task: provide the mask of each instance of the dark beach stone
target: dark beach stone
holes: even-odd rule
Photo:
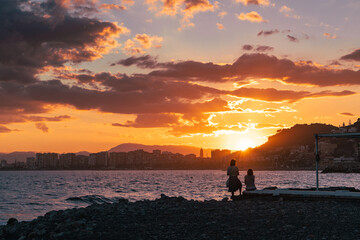
[[[19,238],[17,239],[19,240],[25,240],[26,238],[27,237],[23,235]]]
[[[11,225],[19,223],[17,222],[19,221],[15,218],[10,218],[9,220],[8,218],[7,225]]]
[[[165,200],[169,198],[169,197],[164,194],[161,194],[160,197],[160,199]]]
[[[129,200],[124,198],[120,198],[118,201],[118,203],[128,203],[129,201]]]
[[[34,232],[30,232],[27,237],[28,239],[32,239],[36,238],[36,233]]]

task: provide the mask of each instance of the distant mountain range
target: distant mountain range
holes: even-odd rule
[[[109,152],[127,152],[142,149],[147,152],[152,152],[153,150],[157,150],[166,151],[174,153],[180,153],[185,155],[190,154],[196,154],[198,157],[200,154],[200,148],[196,147],[180,145],[147,145],[131,143],[124,143],[110,149]],[[204,149],[204,154],[205,158],[206,156],[210,157],[211,155],[211,150],[213,149]]]

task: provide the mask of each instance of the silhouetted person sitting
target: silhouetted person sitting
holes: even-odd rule
[[[233,198],[235,190],[236,191],[239,190],[241,196],[241,191],[242,185],[239,179],[238,180],[239,171],[238,167],[235,166],[236,162],[233,158],[230,163],[230,165],[227,170],[227,174],[229,177],[228,181],[227,182],[228,187],[228,191],[231,192]]]
[[[253,171],[252,169],[248,169],[247,174],[245,177],[246,192],[247,191],[251,191],[256,190],[255,183],[255,176],[253,175]]]

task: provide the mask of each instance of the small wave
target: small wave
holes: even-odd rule
[[[67,198],[66,201],[81,202],[87,203],[90,204],[98,204],[109,203],[113,203],[119,200],[117,199],[119,198],[108,198],[104,196],[100,195],[85,195],[87,196],[73,197]]]

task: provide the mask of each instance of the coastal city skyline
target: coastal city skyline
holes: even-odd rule
[[[259,170],[309,170],[315,167],[315,159],[321,159],[319,167],[326,172],[337,171],[342,171],[347,168],[354,172],[360,172],[360,143],[358,139],[360,126],[360,118],[352,124],[337,127],[325,124],[295,125],[289,129],[285,129],[270,137],[266,143],[258,147],[247,149],[243,151],[232,151],[228,149],[207,149],[185,146],[128,144],[121,144],[108,150],[97,152],[61,153],[49,152],[16,152],[8,154],[0,154],[0,170],[87,170],[113,170],[118,169],[133,170],[140,169],[147,170],[166,169],[225,169],[231,159],[238,161],[238,166],[243,169],[250,167]],[[327,137],[319,140],[318,135],[324,133],[333,136],[348,136],[348,139]],[[316,148],[313,140],[316,135]]]
[[[360,21],[360,2],[355,0],[307,1],[233,0],[218,1],[206,0],[195,1],[189,0],[166,1],[162,0],[31,0],[4,0],[0,12],[0,132],[0,152],[26,151],[47,152],[69,152],[88,151],[99,152],[121,143],[133,142],[150,145],[186,145],[208,149],[221,149],[240,150],[261,145],[279,130],[299,124],[323,123],[337,126],[357,121],[359,115],[360,67],[360,33],[356,23]]]

